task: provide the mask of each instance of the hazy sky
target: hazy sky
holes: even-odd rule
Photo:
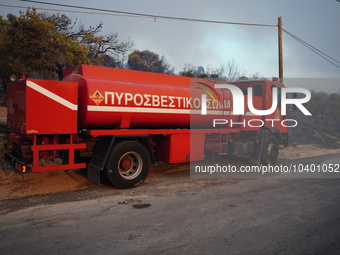
[[[104,25],[102,33],[117,32],[121,40],[129,38],[135,42],[135,49],[142,50],[150,50],[164,56],[175,69],[175,73],[181,71],[185,64],[207,67],[215,67],[233,60],[244,74],[250,76],[255,73],[268,77],[278,76],[277,27],[260,27],[202,23],[167,20],[162,19],[122,17],[117,16],[65,13],[72,18],[77,18],[86,25],[95,25],[102,21]],[[283,17],[283,28],[340,62],[340,2],[333,0],[240,0],[236,1],[220,0],[173,0],[169,1],[155,0],[99,0],[95,1],[83,0],[40,0],[45,2],[66,4],[148,14],[223,21],[277,25],[279,15]],[[340,69],[332,65],[284,33],[283,39],[284,53],[284,76],[291,78],[340,78]],[[76,9],[21,2],[17,0],[0,0],[0,4],[72,10]],[[5,16],[9,13],[19,15],[19,8],[0,7],[0,15]],[[329,89],[339,93],[340,82]]]

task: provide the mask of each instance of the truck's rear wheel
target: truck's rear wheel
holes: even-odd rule
[[[277,137],[273,135],[269,135],[265,137],[263,141],[263,145],[261,159],[261,163],[266,165],[271,164],[275,164],[276,161],[278,157],[279,149],[279,145]]]
[[[137,142],[131,141],[124,141],[114,145],[107,163],[105,169],[105,173],[108,180],[115,186],[119,188],[131,188],[136,186],[143,182],[146,178],[148,174],[150,166],[150,158],[149,154],[147,150],[144,146]]]

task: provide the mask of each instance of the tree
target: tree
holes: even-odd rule
[[[87,29],[76,21],[74,22],[65,15],[54,15],[50,16],[37,13],[35,9],[28,9],[25,13],[21,13],[19,17],[12,15],[8,15],[6,21],[0,16],[0,71],[4,77],[21,72],[50,74],[57,73],[60,79],[65,67],[81,64],[99,64],[105,60],[105,56],[114,51],[122,52],[130,49],[133,43],[120,43],[117,38],[117,34],[111,34],[107,36],[103,36],[98,34],[101,30],[102,24]]]
[[[142,71],[159,73],[172,74],[174,73],[174,68],[170,66],[170,64],[165,60],[164,56],[161,57],[157,54],[148,50],[141,51],[137,50],[136,50],[129,54],[128,61],[128,68],[134,70],[138,70]]]
[[[88,50],[88,57],[93,63],[98,64],[102,64],[108,55],[113,53],[124,54],[130,50],[134,46],[133,42],[129,40],[125,41],[119,41],[117,33],[111,33],[103,35],[100,34],[104,23],[101,22],[97,25],[93,27],[85,28],[84,25],[76,21],[73,21],[65,15],[56,15],[48,16],[44,15],[44,18],[46,21],[54,23],[56,28],[59,32],[67,35],[67,37],[79,42],[79,43],[87,46]]]
[[[240,71],[238,67],[237,66],[236,62],[233,59],[229,61],[228,60],[227,64],[222,64],[218,67],[212,68],[208,68],[207,74],[208,73],[210,78],[214,79],[223,80],[229,82],[235,81],[239,79],[242,76]]]
[[[340,96],[337,94],[333,93],[329,96],[329,100],[327,102],[329,109],[329,115],[333,117],[333,119],[335,119],[339,120],[340,116]]]
[[[234,60],[230,60],[227,64],[221,64],[220,66],[211,68],[212,67],[208,67],[206,73],[205,70],[202,66],[197,66],[199,67],[189,64],[185,64],[185,66],[182,72],[180,72],[180,75],[190,77],[204,78],[208,78],[216,80],[221,80],[229,82],[237,80],[241,78],[241,73]]]
[[[6,43],[4,39],[4,35],[7,33],[7,29],[10,24],[11,23],[7,20],[4,20],[1,15],[0,18],[0,57],[3,61],[4,60],[4,56],[3,56],[5,52],[2,50],[6,47]],[[8,66],[3,66],[3,68],[1,68],[1,63],[2,61],[0,59],[0,77],[1,75],[0,84],[2,85],[8,82],[9,80],[9,75],[5,75],[8,73],[7,68],[8,70]],[[9,18],[11,17],[9,14]]]
[[[189,64],[185,64],[185,66],[182,72],[180,72],[181,77],[182,76],[191,77],[204,78],[208,78],[208,76],[205,72],[203,67],[201,66],[196,67],[196,66]]]
[[[316,93],[312,91],[312,93],[311,100],[305,104],[314,117],[315,120],[317,120],[320,118],[322,119],[327,111],[327,108],[325,102],[327,101],[328,97],[328,95],[323,95],[320,93]]]
[[[227,65],[225,67],[225,76],[227,77],[227,81],[229,81],[229,82],[237,80],[241,75],[241,73],[237,65],[233,58],[232,60],[228,61]]]
[[[78,43],[69,38],[64,34],[59,33],[55,28],[55,24],[49,22],[45,22],[39,14],[34,10],[29,9],[18,17],[11,15],[8,16],[8,22],[2,27],[1,31],[5,31],[0,38],[0,69],[2,73],[8,76],[14,73],[25,72],[44,73],[46,74],[55,73],[60,65],[71,64],[78,64],[82,63],[89,64],[90,62],[87,58],[87,47]]]
[[[182,72],[181,71],[181,76],[190,77],[195,77],[195,75],[193,71],[193,70],[190,69]]]

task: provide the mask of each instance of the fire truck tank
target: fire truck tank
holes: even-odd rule
[[[79,87],[78,96],[78,124],[80,129],[124,129],[133,128],[137,129],[150,128],[211,128],[213,119],[222,118],[237,120],[238,116],[230,115],[232,98],[229,90],[215,89],[214,84],[223,82],[202,79],[185,77],[112,68],[82,65],[75,68],[66,69],[64,81],[77,82]],[[206,95],[207,115],[202,115],[202,94]]]

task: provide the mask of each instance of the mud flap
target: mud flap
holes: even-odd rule
[[[249,163],[253,165],[260,165],[261,161],[262,152],[263,148],[263,141],[266,134],[267,132],[268,134],[268,130],[262,128],[258,136],[256,147],[254,151],[249,160]]]
[[[97,185],[100,185],[100,172],[104,169],[107,159],[110,154],[110,152],[115,140],[115,136],[101,136],[95,145],[94,149],[93,150],[93,154],[88,166],[87,171],[87,178],[93,183]]]
[[[100,170],[94,166],[90,166],[89,164],[87,171],[87,177],[89,181],[99,186],[101,182],[100,181]]]

